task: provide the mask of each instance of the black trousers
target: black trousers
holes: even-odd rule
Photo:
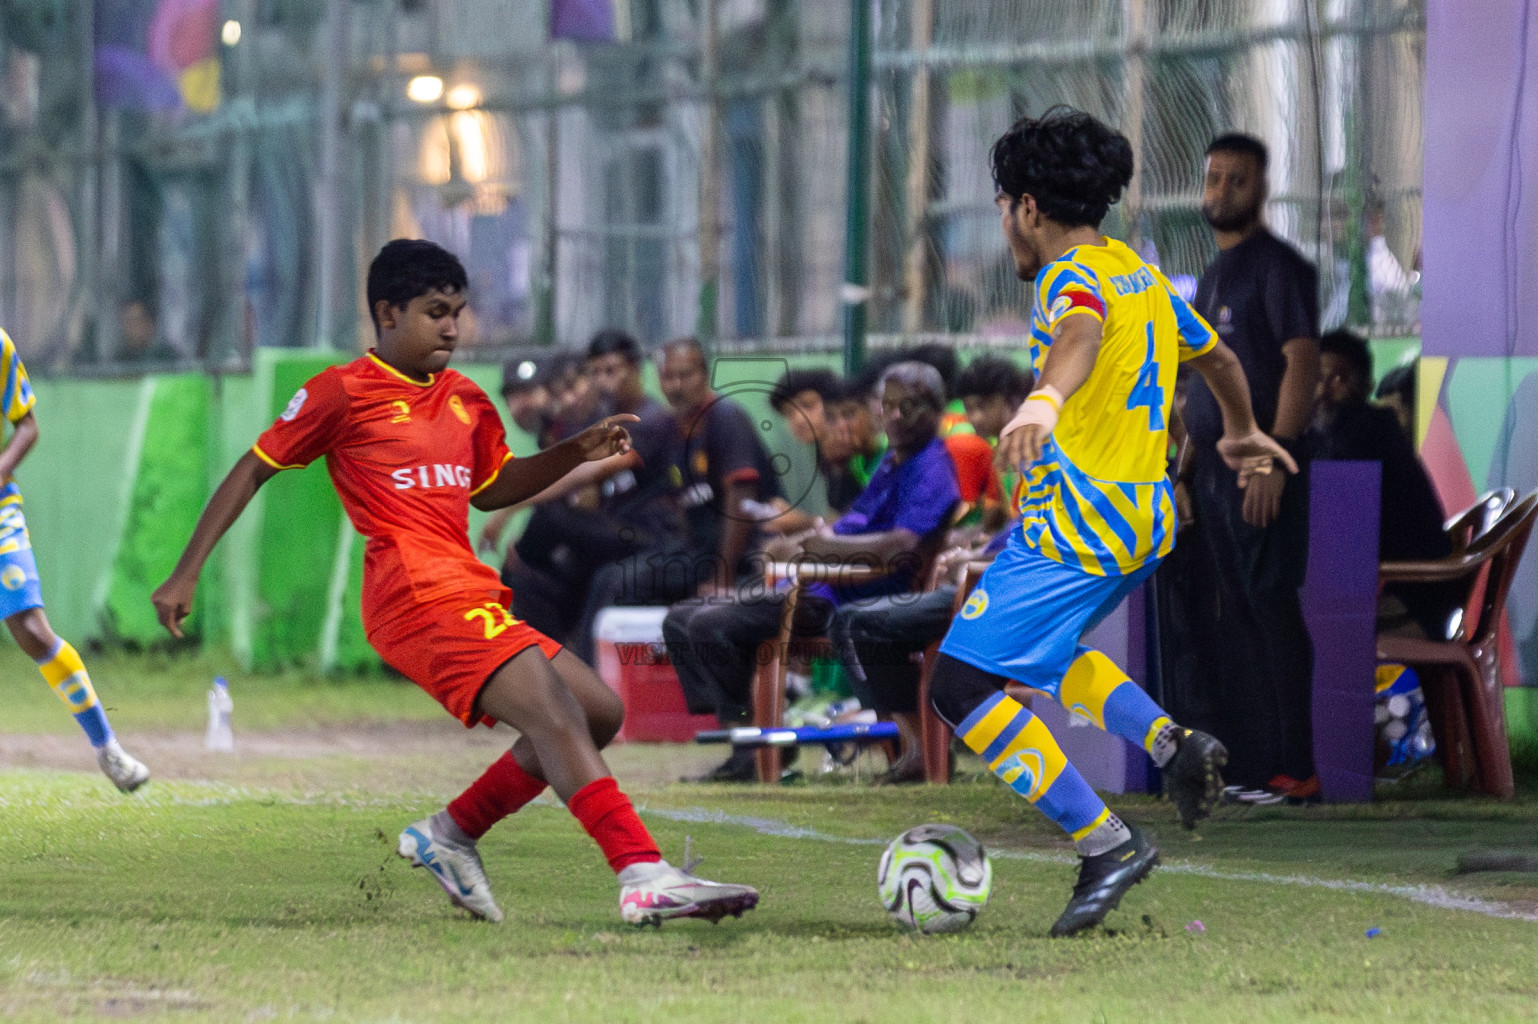
[[[550,638],[566,643],[581,621],[590,581],[604,565],[629,557],[658,541],[652,535],[603,512],[574,509],[561,500],[537,506],[516,546],[517,562],[503,567],[502,580],[514,592],[513,613]]]
[[[834,614],[829,636],[850,677],[853,691],[863,707],[872,708],[882,715],[917,711],[918,681],[921,667],[913,656],[944,636],[949,627],[956,587],[948,585],[929,592],[894,595],[842,605]]]
[[[1227,782],[1248,787],[1263,786],[1279,773],[1301,780],[1313,774],[1311,715],[1313,651],[1298,595],[1307,569],[1308,517],[1307,467],[1287,480],[1278,520],[1262,531],[1242,521],[1243,494],[1234,475],[1212,450],[1200,450],[1197,455],[1191,493],[1196,524],[1181,531],[1174,551],[1158,571],[1161,642],[1164,656],[1164,706],[1178,723],[1214,734],[1228,747]]]
[[[762,584],[726,598],[698,598],[680,602],[670,610],[663,623],[664,639],[690,711],[697,714],[714,713],[723,725],[743,723],[749,715],[752,677],[757,665],[758,645],[779,635],[785,595],[762,592]],[[816,595],[802,594],[797,606],[792,632],[798,636],[815,636],[825,632],[833,613],[833,603]]]
[[[599,566],[592,576],[580,612],[566,639],[567,647],[591,666],[595,659],[594,626],[600,611],[611,606],[668,605],[691,597],[698,591],[700,583],[716,578],[716,560],[709,558],[701,559],[692,556],[681,539]]]

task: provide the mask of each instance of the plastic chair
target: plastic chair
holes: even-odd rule
[[[950,728],[933,709],[929,696],[931,679],[941,643],[937,641],[928,645],[924,653],[918,688],[918,701],[920,716],[921,744],[926,782],[936,785],[948,785],[951,773],[950,748],[952,733]],[[952,608],[952,618],[959,614],[990,562],[975,560],[967,563],[960,578]]]
[[[809,555],[793,561],[768,563],[765,572],[766,583],[771,589],[784,581],[790,582],[781,611],[781,623],[777,636],[759,645],[751,691],[752,724],[761,728],[777,728],[783,724],[785,707],[785,681],[791,656],[825,656],[833,653],[826,636],[799,638],[794,635],[794,618],[805,584],[824,583],[836,586],[849,586],[877,580],[904,565],[896,559],[881,565],[825,564]],[[932,581],[934,564],[948,532],[938,529],[933,536],[923,539],[914,553],[918,560],[913,579],[928,583]],[[782,769],[781,748],[771,746],[758,748],[755,753],[758,782],[777,782]],[[953,524],[965,510],[960,502],[947,515],[947,524]]]
[[[796,638],[793,626],[804,586],[813,583],[847,586],[871,581],[886,574],[878,567],[842,564],[832,565],[808,559],[791,562],[773,562],[765,570],[766,584],[772,588],[787,580],[791,584],[785,593],[778,634],[759,645],[751,691],[752,723],[761,728],[775,728],[783,725],[785,708],[785,688],[788,665],[794,655],[815,656],[832,652],[826,637]],[[766,746],[755,750],[757,778],[761,782],[777,782],[781,776],[782,760],[780,747]]]
[[[1495,523],[1516,498],[1516,491],[1511,488],[1499,488],[1486,493],[1465,510],[1445,522],[1444,529],[1452,543],[1454,553],[1465,551],[1471,542],[1486,533]]]
[[[1537,490],[1505,508],[1481,533],[1477,530],[1487,522],[1483,509],[1491,494],[1448,524],[1469,531],[1471,537],[1461,549],[1440,560],[1381,563],[1380,582],[1462,582],[1467,597],[1445,640],[1381,635],[1377,639],[1377,658],[1421,667],[1422,689],[1449,783],[1459,786],[1469,785],[1494,796],[1509,798],[1516,793],[1504,720],[1504,697],[1499,676],[1497,632],[1509,590],[1538,513]]]

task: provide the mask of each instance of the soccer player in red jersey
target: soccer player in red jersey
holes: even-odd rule
[[[663,918],[738,915],[758,903],[755,889],[700,880],[668,864],[598,752],[617,734],[624,712],[618,697],[580,660],[509,613],[512,594],[472,551],[467,528],[469,505],[485,510],[511,506],[533,497],[587,461],[632,459],[625,415],[613,416],[530,458],[513,460],[499,415],[480,387],[447,366],[457,341],[457,319],[466,304],[467,275],[456,257],[428,241],[395,239],[381,250],[368,271],[367,296],[379,341],[367,355],[312,377],[216,489],[171,577],[152,595],[160,621],[175,636],[190,611],[199,572],[214,547],[264,482],[281,470],[303,467],[321,455],[351,521],[367,539],[362,612],[368,639],[383,659],[422,687],[467,726],[503,721],[522,733],[514,746],[444,810],[406,827],[399,837],[399,855],[430,870],[455,904],[486,920],[501,921],[475,845],[480,836],[551,786],[600,847],[619,877],[621,915],[630,924],[659,924]]]

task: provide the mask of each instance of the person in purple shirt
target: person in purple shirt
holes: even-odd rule
[[[797,606],[793,629],[796,636],[815,636],[826,632],[835,609],[844,604],[912,590],[928,556],[942,540],[960,495],[953,464],[937,429],[945,401],[945,387],[934,367],[906,361],[888,368],[877,387],[890,449],[864,489],[841,519],[802,538],[800,552],[833,563],[875,565],[890,570],[877,579],[853,587],[808,586]],[[758,645],[778,634],[784,597],[757,584],[725,596],[705,597],[674,605],[663,622],[664,638],[691,713],[714,713],[725,728],[748,724],[750,691]],[[755,775],[752,751],[740,750],[701,781],[751,781]]]

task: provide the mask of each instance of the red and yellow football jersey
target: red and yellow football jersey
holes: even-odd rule
[[[352,524],[367,540],[362,602],[366,631],[428,602],[456,594],[470,595],[503,588],[496,572],[476,558],[467,533],[470,498],[491,483],[510,458],[501,418],[483,390],[463,375],[448,368],[423,384],[398,372],[371,353],[348,364],[327,368],[300,388],[278,420],[261,435],[252,452],[277,469],[300,468],[325,455],[328,472]]]

